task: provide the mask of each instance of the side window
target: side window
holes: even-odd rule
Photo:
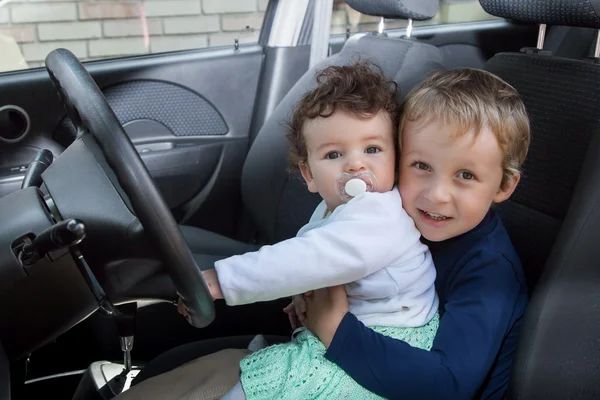
[[[433,19],[426,21],[414,21],[414,26],[422,26],[469,22],[489,20],[498,18],[485,12],[480,5],[478,0],[440,0],[439,12]],[[377,30],[380,18],[362,14],[348,6],[344,0],[334,0],[334,8],[332,17],[331,34],[340,34],[345,33],[348,28],[351,33]],[[385,19],[385,29],[400,29],[407,27],[407,21],[403,20]]]
[[[63,47],[69,49],[82,61],[219,46],[232,46],[236,37],[241,44],[257,42],[268,0],[147,0],[141,1],[71,0],[58,1],[44,0],[0,0],[0,72],[30,68],[42,66],[46,55],[55,48]]]

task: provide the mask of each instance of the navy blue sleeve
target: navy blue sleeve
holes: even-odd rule
[[[366,327],[351,314],[347,313],[342,321],[325,356],[340,367],[362,386],[379,395],[391,399],[408,398],[431,399],[473,399],[489,372],[512,320],[516,301],[522,289],[511,263],[499,254],[492,257],[479,255],[465,265],[449,289],[445,309],[431,350],[427,351],[411,347],[407,343],[384,336]]]

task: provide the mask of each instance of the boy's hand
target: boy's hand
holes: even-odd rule
[[[323,289],[315,290],[313,294],[305,297],[306,305],[306,320],[305,325],[319,338],[327,349],[330,345],[338,327],[348,310],[348,301],[344,286],[341,285]]]

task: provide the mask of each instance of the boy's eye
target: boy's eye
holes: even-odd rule
[[[366,153],[371,154],[375,154],[380,152],[382,150],[377,147],[373,146],[371,146],[366,149]]]
[[[458,174],[459,178],[466,180],[471,180],[475,179],[475,176],[471,173],[467,171],[463,171]]]
[[[336,151],[332,151],[332,152],[327,153],[325,157],[326,159],[333,160],[338,158],[342,156],[341,155],[340,153]]]
[[[430,166],[422,162],[416,162],[412,164],[412,166],[418,169],[426,171],[430,170]]]

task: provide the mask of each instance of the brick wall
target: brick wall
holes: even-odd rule
[[[0,37],[16,42],[28,67],[39,66],[50,51],[58,47],[67,48],[80,58],[85,60],[223,45],[233,45],[235,36],[243,43],[257,41],[268,0],[145,0],[141,1],[127,0],[115,1],[89,0],[14,0],[0,9]],[[246,26],[253,28],[253,32],[245,30]]]
[[[233,45],[236,36],[243,43],[257,41],[268,0],[27,0],[12,0],[0,8],[0,71],[40,66],[48,53],[58,47],[67,48],[82,60],[89,60],[214,46]],[[425,25],[485,19],[489,17],[481,8],[477,0],[443,0],[438,15],[431,21],[416,23]],[[352,32],[378,29],[379,18],[362,15],[348,7],[343,1],[336,1],[332,19],[332,34],[344,33],[348,27]],[[406,27],[406,20],[386,21],[386,29]],[[246,30],[247,25],[253,29]]]

